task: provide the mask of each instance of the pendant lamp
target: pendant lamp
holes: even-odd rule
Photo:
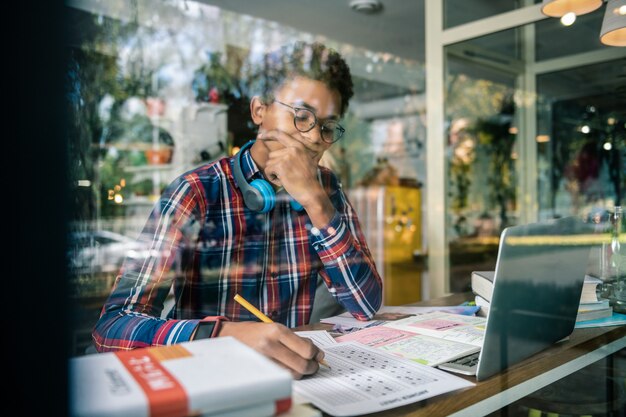
[[[605,13],[600,33],[600,39],[603,44],[613,46],[626,46],[626,0],[608,0]]]
[[[552,17],[559,17],[559,18],[568,13],[573,13],[577,16],[589,13],[601,7],[603,2],[602,0],[543,0],[543,4],[541,10],[543,14]]]

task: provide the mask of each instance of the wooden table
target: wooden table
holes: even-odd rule
[[[372,416],[399,417],[404,416],[452,416],[457,417],[466,416],[471,417],[484,416],[526,396],[558,380],[626,347],[626,325],[583,329],[575,329],[568,340],[561,342],[482,382],[477,382],[475,377],[464,377],[477,385],[473,387],[448,393],[416,403],[394,409],[367,415]],[[417,306],[458,305],[473,298],[471,293],[462,293],[423,302],[411,304]],[[322,323],[308,326],[301,330],[328,330],[333,326]]]

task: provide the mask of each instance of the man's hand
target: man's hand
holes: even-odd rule
[[[291,135],[285,132],[277,130],[261,131],[257,137],[267,152],[267,156],[262,167],[265,177],[278,187],[283,187],[287,193],[305,209],[315,227],[320,228],[325,227],[335,215],[335,209],[325,191],[318,180],[318,165],[321,158],[330,145],[320,140],[310,139],[300,134]],[[273,142],[278,143],[283,146],[269,146]]]
[[[278,187],[283,187],[289,195],[305,208],[315,227],[324,227],[334,215],[335,210],[326,193],[318,180],[318,163],[329,145],[320,140],[316,142],[308,139],[300,134],[293,136],[278,129],[259,133],[258,139],[265,142],[274,141],[280,143],[282,147],[269,151],[263,170],[266,178]]]
[[[295,199],[305,207],[306,198],[311,196],[312,192],[323,192],[317,178],[318,164],[326,148],[322,145],[308,141],[299,135],[296,137],[275,129],[267,132],[260,133],[258,137],[266,143],[270,141],[280,143],[280,147],[272,146],[267,148],[270,149],[264,168],[264,173],[267,179],[278,187],[283,187]]]
[[[299,379],[303,376],[315,373],[319,368],[319,361],[324,357],[324,353],[308,339],[300,337],[283,325],[278,323],[236,322],[222,322],[218,336],[232,336],[273,360],[290,371],[295,379]]]

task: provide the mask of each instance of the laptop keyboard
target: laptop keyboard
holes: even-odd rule
[[[467,375],[475,375],[478,364],[479,354],[481,352],[477,352],[439,365],[437,367],[443,370],[459,373]]]

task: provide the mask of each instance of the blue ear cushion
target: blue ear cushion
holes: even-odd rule
[[[263,201],[263,207],[259,210],[262,214],[268,212],[274,208],[275,202],[275,193],[273,189],[270,184],[266,181],[261,179],[255,179],[249,184],[260,192],[260,197]]]
[[[303,206],[298,202],[294,199],[291,199],[290,202],[291,208],[296,211],[301,211],[303,210]]]

